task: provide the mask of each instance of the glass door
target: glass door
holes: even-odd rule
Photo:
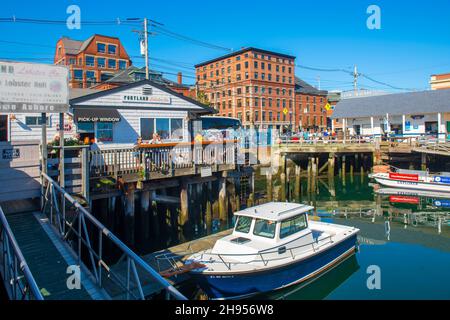
[[[8,141],[8,116],[6,115],[0,115],[0,142],[4,142]]]

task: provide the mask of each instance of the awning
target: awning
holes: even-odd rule
[[[74,119],[76,123],[85,122],[118,122],[121,120],[120,113],[116,109],[108,108],[74,108]]]

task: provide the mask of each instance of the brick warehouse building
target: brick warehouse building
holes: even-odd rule
[[[317,131],[329,127],[327,124],[327,111],[325,108],[328,102],[327,98],[328,92],[324,90],[319,90],[297,77],[295,79],[295,94],[296,120],[295,122],[297,126],[295,129],[307,129]]]
[[[132,63],[125,49],[118,38],[95,34],[84,41],[73,40],[67,37],[62,37],[57,41],[54,59],[54,64],[66,65],[70,67],[69,78],[69,86],[73,88],[88,88],[94,85],[112,78],[118,71],[127,69]]]
[[[267,128],[275,128],[279,129],[285,126],[296,126],[294,105],[295,93],[295,57],[288,55],[255,48],[246,48],[236,52],[195,65],[196,70],[197,84],[199,90],[204,92],[212,106],[217,110],[219,115],[240,118],[244,127]]]

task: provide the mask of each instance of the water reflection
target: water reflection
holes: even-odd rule
[[[352,255],[334,268],[317,278],[313,279],[307,283],[296,286],[294,286],[271,293],[256,296],[255,299],[272,299],[295,300],[320,300],[324,299],[356,272],[360,268],[355,255]]]

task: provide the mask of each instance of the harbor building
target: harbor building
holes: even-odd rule
[[[173,91],[164,86],[148,80],[142,80],[111,89],[87,94],[70,100],[70,109],[73,115],[73,120],[76,125],[76,131],[82,141],[87,138],[92,141],[100,148],[108,148],[129,147],[135,144],[139,136],[145,142],[152,140],[154,132],[158,134],[162,142],[173,142],[190,141],[189,133],[190,121],[201,115],[214,113],[213,109],[194,100]]]
[[[443,74],[438,74],[432,75],[430,81],[431,89],[433,90],[450,89],[450,73],[447,73]]]
[[[325,90],[321,90],[317,89],[311,85],[299,78],[295,76],[295,106],[297,110],[295,113],[295,129],[308,129],[316,131],[327,128],[327,112],[326,107],[328,103],[327,96],[328,92]]]
[[[132,63],[132,62],[124,47],[118,38],[95,34],[83,41],[75,40],[66,37],[62,37],[57,41],[54,59],[54,64],[69,66],[69,86],[72,88],[87,88],[112,78],[117,71],[127,69]]]
[[[197,88],[205,93],[210,103],[218,112],[222,116],[238,118],[242,121],[243,126],[248,128],[252,127],[266,129],[280,129],[284,126],[294,126],[295,112],[294,106],[295,96],[295,56],[249,47],[196,65]]]
[[[442,90],[404,93],[383,95],[360,98],[344,99],[337,103],[332,118],[336,120],[340,124],[344,131],[352,135],[363,135],[378,136],[388,134],[395,134],[401,136],[412,136],[429,135],[445,139],[450,131],[450,89]]]

